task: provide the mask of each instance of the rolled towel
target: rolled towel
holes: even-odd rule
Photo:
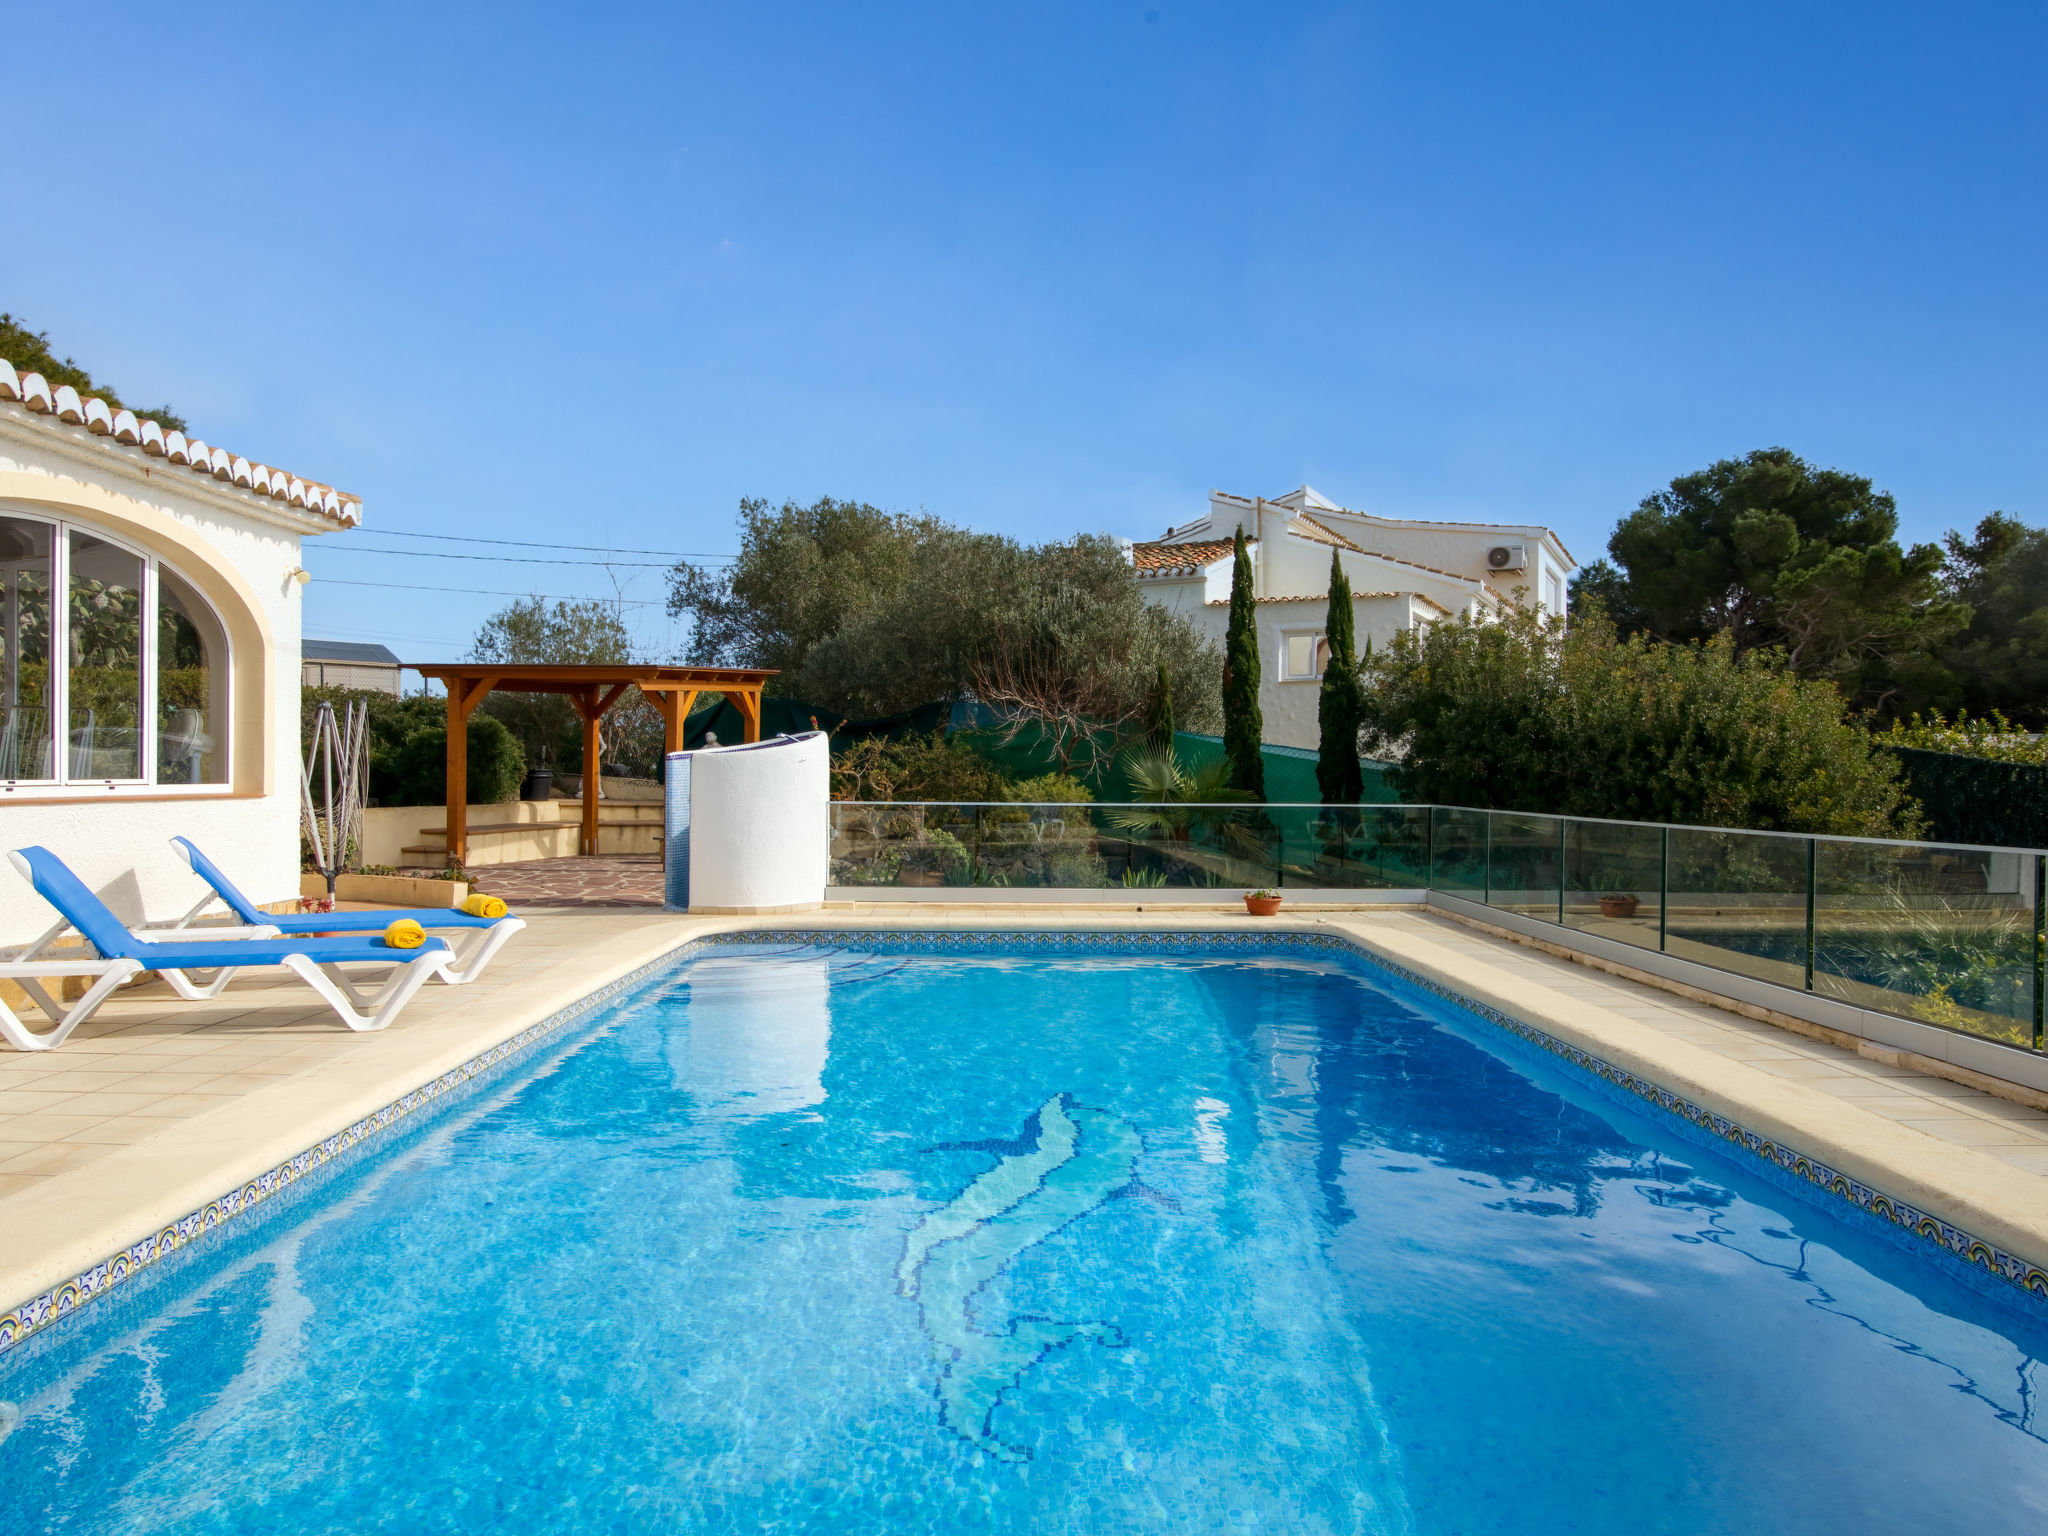
[[[387,946],[398,949],[417,949],[423,945],[426,937],[425,930],[419,922],[409,918],[402,918],[391,923],[384,932],[384,941]]]
[[[469,915],[494,920],[504,917],[508,910],[506,903],[498,897],[478,893],[470,895],[465,901],[462,910]]]

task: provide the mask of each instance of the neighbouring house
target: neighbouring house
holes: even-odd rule
[[[306,687],[331,687],[387,693],[394,696],[402,696],[400,658],[384,645],[307,639],[301,643],[302,681]]]
[[[1235,532],[1241,527],[1247,536],[1258,612],[1265,740],[1276,745],[1314,749],[1319,743],[1318,684],[1324,670],[1331,556],[1334,549],[1350,584],[1357,642],[1383,648],[1396,633],[1456,614],[1486,615],[1510,606],[1564,613],[1568,579],[1578,565],[1552,530],[1537,526],[1398,519],[1344,509],[1305,486],[1278,498],[1250,498],[1212,491],[1206,515],[1131,548],[1135,576],[1148,599],[1183,616],[1221,645],[1227,628]]]
[[[0,844],[0,851],[37,843],[53,849],[130,922],[172,916],[194,905],[199,887],[168,841],[187,834],[265,902],[298,893],[301,540],[359,525],[361,501],[90,399],[0,361]],[[51,925],[53,913],[11,869],[0,868],[0,943],[23,943]]]

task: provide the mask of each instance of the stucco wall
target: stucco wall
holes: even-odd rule
[[[687,754],[690,771],[689,899],[691,911],[750,911],[811,905],[824,900],[830,859],[829,745],[823,733],[806,733],[797,737],[741,746],[713,748]]]
[[[158,555],[203,591],[228,628],[234,668],[230,793],[155,794],[151,791],[21,790],[0,797],[0,847],[39,843],[54,850],[131,921],[171,916],[197,900],[199,884],[167,846],[173,833],[191,836],[259,902],[298,894],[298,709],[302,590],[289,576],[300,563],[300,537],[334,525],[128,448],[0,402],[0,506],[73,519]],[[11,869],[0,870],[0,943],[21,943],[54,922],[54,914]],[[44,803],[53,794],[69,803]]]

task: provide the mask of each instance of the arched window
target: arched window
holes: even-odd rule
[[[230,658],[225,626],[191,583],[157,558],[83,525],[13,510],[0,510],[0,781],[10,789],[37,786],[217,786],[229,783]]]

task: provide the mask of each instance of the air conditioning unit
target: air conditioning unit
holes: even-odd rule
[[[1487,554],[1488,570],[1506,572],[1520,572],[1526,568],[1526,547],[1521,545],[1504,545],[1491,547]]]

